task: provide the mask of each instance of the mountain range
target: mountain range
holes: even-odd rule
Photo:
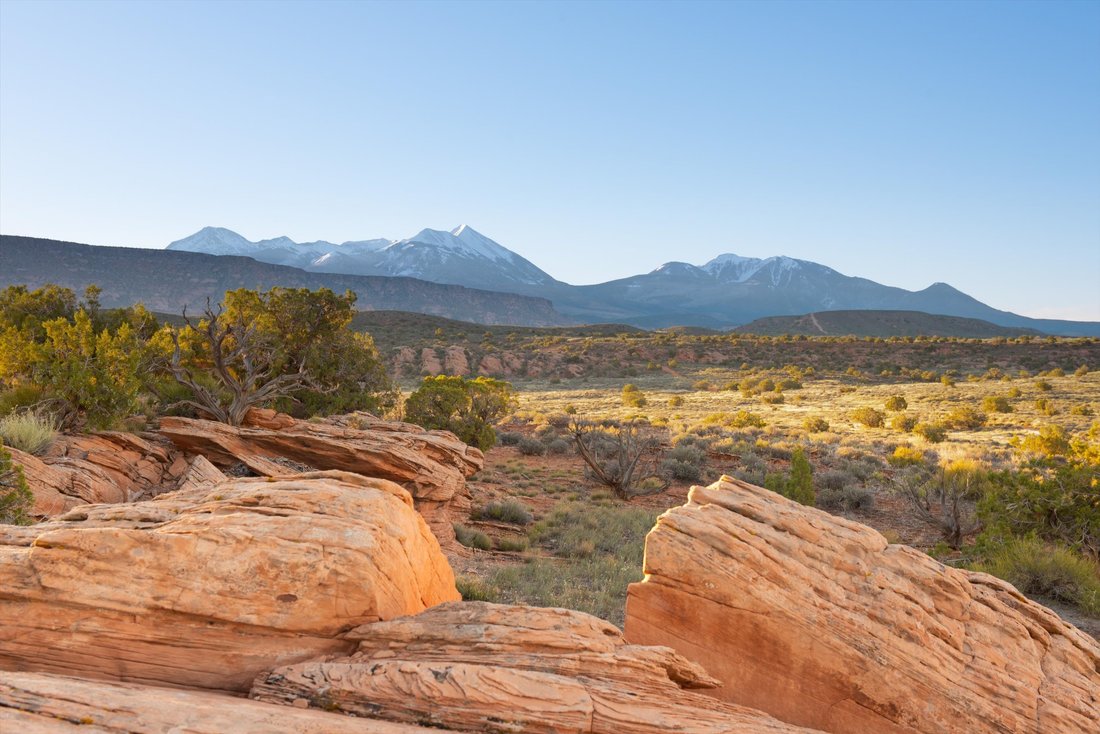
[[[526,259],[464,224],[450,231],[426,229],[406,239],[368,239],[337,244],[321,241],[298,243],[286,237],[253,242],[226,228],[209,227],[169,245],[168,250],[239,256],[311,272],[363,276],[404,277],[548,299],[562,318],[562,322],[617,322],[652,329],[684,324],[725,330],[765,317],[842,310],[916,311],[988,321],[999,326],[1073,336],[1100,336],[1100,323],[1035,319],[995,309],[944,283],[935,283],[920,291],[911,291],[840,273],[824,264],[782,256],[753,258],[724,253],[701,265],[670,261],[650,272],[594,285],[575,286],[559,281]]]
[[[568,323],[546,299],[437,283],[405,277],[386,277],[308,272],[301,269],[261,262],[251,257],[210,255],[194,252],[100,246],[0,234],[0,288],[21,283],[35,289],[51,282],[80,292],[91,283],[104,289],[99,300],[107,308],[142,302],[153,311],[177,315],[186,307],[192,314],[202,310],[208,300],[217,304],[228,290],[242,288],[266,290],[274,286],[316,289],[324,287],[340,293],[350,289],[358,295],[356,307],[365,310],[397,310],[444,316],[482,324],[521,324],[535,326],[553,326]]]

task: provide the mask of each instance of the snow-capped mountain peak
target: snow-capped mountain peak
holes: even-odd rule
[[[198,252],[221,255],[249,255],[254,248],[254,244],[242,236],[231,230],[220,227],[207,226],[189,237],[174,242],[169,245],[168,249]]]
[[[320,272],[414,277],[439,282],[502,290],[555,283],[554,279],[528,261],[463,223],[450,231],[425,229],[406,239],[375,239],[348,241],[338,245],[325,241],[298,243],[286,236],[252,242],[230,230],[208,227],[189,237],[171,243],[168,249],[193,251],[217,255],[245,255],[266,262]]]
[[[463,224],[448,232],[434,229],[424,229],[412,237],[394,242],[389,248],[396,249],[405,249],[419,245],[428,245],[451,253],[488,259],[493,261],[510,262],[515,258],[515,254],[467,225]]]
[[[765,265],[766,261],[760,258],[744,257],[731,253],[725,253],[714,258],[702,266],[702,269],[724,282],[732,282],[739,283],[744,282],[753,276]]]

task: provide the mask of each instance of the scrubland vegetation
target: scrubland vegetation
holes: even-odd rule
[[[486,469],[471,482],[476,505],[469,518],[455,518],[458,541],[471,549],[469,558],[455,559],[466,597],[569,606],[621,622],[626,584],[640,579],[643,539],[659,511],[683,503],[688,487],[729,474],[827,511],[847,515],[950,563],[995,573],[1026,591],[1100,617],[1100,426],[1094,419],[1100,404],[1100,340],[1023,337],[1015,339],[867,339],[559,330],[550,335],[495,327],[476,334],[380,335],[381,352],[371,336],[354,331],[354,297],[321,290],[232,291],[198,318],[160,320],[140,306],[104,311],[93,288],[81,300],[63,288],[12,288],[0,293],[0,440],[25,452],[46,452],[57,430],[143,429],[164,414],[186,414],[237,423],[251,406],[273,407],[306,418],[361,409],[452,432],[488,452]],[[472,364],[501,364],[501,372],[486,377],[421,375],[396,353],[454,345],[457,340]],[[0,521],[25,522],[28,492],[4,451],[0,451]]]

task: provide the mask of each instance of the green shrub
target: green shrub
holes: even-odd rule
[[[1048,381],[1044,380],[1037,380],[1034,384],[1037,389],[1041,391],[1046,392],[1050,391],[1054,388]]]
[[[534,437],[523,437],[518,444],[518,449],[522,455],[529,456],[540,456],[546,454],[546,446],[542,441]]]
[[[999,396],[988,396],[983,399],[982,405],[982,409],[988,413],[1009,413],[1013,412],[1013,407],[1009,402],[1007,397]]]
[[[832,511],[837,510],[856,512],[867,512],[874,508],[874,494],[870,489],[854,484],[849,484],[836,488],[824,489],[818,494],[817,505],[822,508]]]
[[[803,422],[803,427],[807,432],[816,433],[825,432],[830,429],[830,425],[827,420],[819,416],[813,416],[811,417],[807,417]]]
[[[45,414],[30,412],[10,414],[0,419],[0,438],[6,445],[34,455],[42,454],[56,438],[57,432],[52,417]]]
[[[1091,615],[1100,616],[1100,565],[1064,546],[1047,544],[1033,537],[1011,539],[991,552],[985,561],[976,566],[975,570],[986,572],[1010,582],[1023,593],[1045,597],[1073,605]]]
[[[453,527],[456,534],[456,539],[461,545],[472,548],[483,550],[491,550],[492,543],[489,537],[483,532],[463,526],[456,523]]]
[[[511,500],[494,501],[487,504],[474,513],[474,519],[487,519],[511,524],[526,525],[532,521],[533,517],[528,507],[520,502]]]
[[[824,490],[838,490],[848,485],[857,483],[857,479],[852,474],[841,470],[832,469],[819,473],[816,482],[817,486]]]
[[[22,468],[12,462],[10,453],[4,449],[4,443],[0,439],[0,524],[17,524],[21,525],[30,524],[31,520],[30,515],[34,502],[34,497],[25,480]]]
[[[939,423],[918,423],[912,431],[930,443],[939,443],[945,440],[947,436],[947,430],[945,426]]]
[[[529,539],[525,536],[512,536],[510,537],[503,537],[498,539],[495,545],[496,550],[506,552],[522,552],[527,550],[529,546]]]
[[[703,478],[703,470],[706,466],[706,455],[705,442],[703,447],[696,445],[695,437],[691,436],[679,441],[674,448],[664,456],[664,460],[661,464],[661,469],[673,479],[683,482],[697,482]]]
[[[1018,443],[1020,450],[1026,453],[1034,454],[1044,458],[1063,456],[1070,452],[1071,444],[1064,428],[1055,424],[1041,426],[1038,433],[1024,437]]]
[[[1048,416],[1056,415],[1058,412],[1057,408],[1054,402],[1046,398],[1040,398],[1035,401],[1036,410],[1042,414]]]
[[[870,407],[862,407],[852,411],[851,418],[855,421],[867,427],[879,427],[883,426],[885,417],[882,412]]]
[[[670,477],[675,480],[692,482],[701,480],[702,474],[702,467],[693,463],[672,459],[666,459],[662,464],[662,470]]]
[[[497,435],[498,442],[503,446],[517,446],[524,437],[523,433],[512,431],[502,432]]]
[[[478,577],[466,575],[460,575],[455,579],[456,587],[462,597],[463,601],[475,601],[496,602],[499,597],[499,591],[488,583]]]
[[[887,411],[897,412],[907,410],[908,404],[905,398],[899,394],[886,399],[884,406]]]
[[[888,459],[889,464],[899,467],[915,465],[923,463],[924,459],[924,454],[920,450],[907,446],[899,445]]]
[[[904,432],[909,432],[913,431],[919,421],[915,416],[903,414],[899,414],[892,417],[890,421],[890,428]]]
[[[572,447],[572,443],[564,438],[556,438],[547,443],[546,446],[547,452],[553,455],[563,455],[569,453]]]
[[[815,495],[812,476],[813,472],[812,467],[801,448],[795,448],[791,454],[790,472],[786,475],[778,473],[769,473],[765,479],[765,487],[799,503],[810,506],[815,504]]]
[[[749,411],[744,410],[740,410],[732,416],[726,425],[732,428],[741,428],[756,427],[761,428],[766,426],[766,421],[760,416]]]
[[[683,396],[676,395],[669,398],[668,403],[669,407],[679,407],[683,406],[685,402]]]
[[[984,413],[973,407],[964,405],[956,408],[949,412],[945,417],[943,422],[947,427],[959,430],[975,430],[985,425],[988,419]]]
[[[635,384],[627,383],[622,389],[622,404],[626,407],[633,407],[638,408],[643,407],[647,404],[647,400],[645,396]]]
[[[24,384],[0,392],[0,416],[5,416],[9,414],[30,408],[43,400],[44,396],[42,388],[32,384]]]
[[[515,391],[509,383],[491,378],[479,377],[472,380],[457,376],[442,376],[425,378],[420,388],[411,394],[405,404],[405,419],[424,428],[448,430],[456,434],[459,439],[482,450],[487,450],[495,444],[496,436],[492,424],[509,413],[516,405]]]

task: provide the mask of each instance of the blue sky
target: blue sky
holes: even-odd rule
[[[466,222],[561,279],[584,284],[647,271],[671,259],[701,263],[724,251],[753,256],[783,254],[821,262],[844,272],[915,290],[943,280],[996,307],[1032,316],[1100,320],[1100,2],[440,3],[0,2],[0,231],[107,245],[162,247],[207,225],[227,226],[252,239],[284,235],[300,240],[406,237],[424,227],[447,228]]]

